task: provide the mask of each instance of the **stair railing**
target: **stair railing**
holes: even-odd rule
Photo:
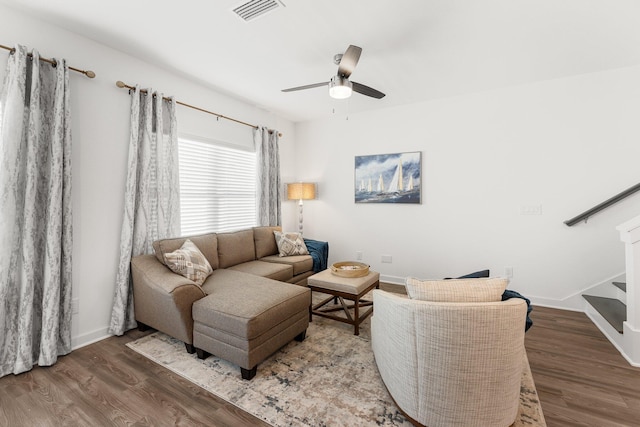
[[[587,221],[589,217],[605,209],[614,204],[639,191],[640,191],[640,183],[625,190],[588,210],[564,222],[569,227],[574,225],[581,221]]]

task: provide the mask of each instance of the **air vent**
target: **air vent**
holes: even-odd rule
[[[286,7],[282,1],[278,0],[251,0],[233,9],[233,12],[237,14],[242,19],[247,22],[252,20],[266,13],[282,7]]]

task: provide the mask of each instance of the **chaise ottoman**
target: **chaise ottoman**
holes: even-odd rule
[[[250,380],[255,376],[258,364],[293,339],[300,341],[304,340],[309,321],[309,309],[311,302],[311,292],[308,288],[232,270],[216,270],[213,274],[217,276],[215,280],[209,281],[202,287],[208,295],[193,303],[192,313],[194,322],[193,333],[193,344],[200,360],[212,354],[240,366],[243,379]]]

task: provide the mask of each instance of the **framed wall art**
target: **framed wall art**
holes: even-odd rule
[[[398,203],[421,204],[421,152],[408,152],[401,153],[355,156],[355,203]]]

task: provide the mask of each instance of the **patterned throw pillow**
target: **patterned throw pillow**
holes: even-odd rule
[[[496,302],[501,301],[502,295],[508,284],[508,279],[504,278],[487,278],[465,279],[437,280],[421,280],[409,277],[405,281],[406,290],[411,299],[421,300],[435,302]]]
[[[285,233],[278,231],[274,231],[275,238],[279,252],[279,257],[298,255],[305,255],[309,254],[301,234],[293,232]]]
[[[213,271],[212,267],[206,258],[193,242],[187,238],[181,248],[172,252],[164,254],[165,264],[174,272],[194,281],[197,285],[201,286],[206,279]]]

